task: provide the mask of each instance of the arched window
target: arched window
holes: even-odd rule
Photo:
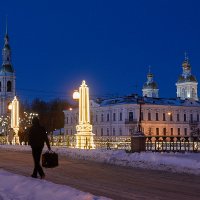
[[[182,92],[181,96],[182,98],[186,98],[186,92],[184,88],[183,87],[181,94]]]
[[[9,82],[8,80],[7,85],[7,92],[11,92],[12,85],[10,80]]]
[[[192,88],[192,98],[195,98],[196,97],[196,93],[194,88]]]

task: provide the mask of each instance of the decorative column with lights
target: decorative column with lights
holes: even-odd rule
[[[19,144],[19,138],[18,134],[19,128],[19,102],[16,97],[17,96],[15,96],[11,104],[11,127],[14,131],[15,135],[14,133],[13,143],[15,144]]]
[[[94,134],[92,132],[92,126],[90,123],[90,116],[89,97],[89,89],[87,86],[85,81],[83,79],[82,84],[79,88],[79,92],[77,91],[74,92],[73,97],[74,99],[79,100],[79,123],[76,127],[77,134],[75,134],[76,138],[76,148],[85,149],[94,149],[95,147],[93,139]]]

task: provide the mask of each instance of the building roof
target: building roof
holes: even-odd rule
[[[146,82],[145,84],[144,82],[143,89],[158,89],[157,83],[155,82],[149,82],[151,83]]]
[[[182,100],[179,98],[162,98],[144,97],[139,97],[136,95],[131,95],[129,96],[121,97],[109,99],[102,100],[101,102],[98,102],[100,106],[101,107],[106,106],[110,106],[124,104],[137,104],[142,100],[144,104],[160,105],[177,106],[200,106],[200,102],[199,101],[189,100],[191,99]]]
[[[183,75],[180,75],[178,79],[177,83],[192,82],[197,82],[197,81],[196,77],[192,75],[184,77]]]

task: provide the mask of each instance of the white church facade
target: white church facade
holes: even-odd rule
[[[93,133],[97,136],[130,136],[138,127],[139,119],[141,115],[141,124],[144,134],[148,136],[190,136],[191,134],[195,134],[200,127],[200,102],[198,101],[197,86],[198,84],[196,78],[191,73],[191,67],[187,58],[184,59],[183,66],[183,72],[176,83],[177,91],[177,98],[159,98],[159,90],[157,84],[153,79],[153,75],[150,71],[147,75],[147,81],[143,86],[142,92],[144,96],[132,95],[118,98],[91,100],[90,103],[91,123],[93,126]],[[76,134],[76,127],[78,120],[78,109],[64,110],[65,118],[65,135],[72,135]]]

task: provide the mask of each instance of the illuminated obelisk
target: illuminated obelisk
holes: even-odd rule
[[[79,123],[76,127],[77,134],[75,134],[76,138],[76,148],[85,149],[94,149],[95,147],[93,139],[94,134],[92,132],[92,126],[90,123],[90,113],[89,94],[89,89],[86,84],[84,80],[83,79],[82,84],[79,88]]]
[[[15,144],[19,144],[19,138],[18,134],[19,128],[19,102],[16,97],[17,96],[15,96],[12,102],[11,115],[11,127],[14,131],[15,135],[14,133],[13,143]]]

